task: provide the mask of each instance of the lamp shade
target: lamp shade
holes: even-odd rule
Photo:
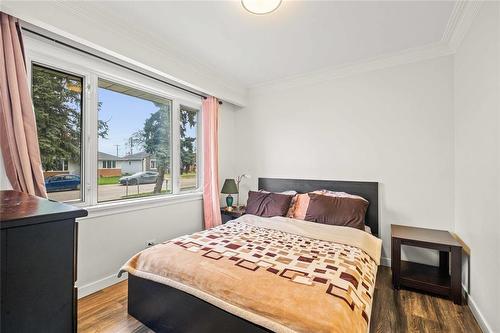
[[[226,179],[224,183],[222,188],[221,193],[226,194],[237,194],[238,192],[237,186],[235,180],[233,179]]]

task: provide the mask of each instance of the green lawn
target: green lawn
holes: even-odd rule
[[[119,182],[119,178],[122,176],[113,176],[111,177],[99,177],[98,180],[98,185],[107,185],[118,184]]]
[[[184,179],[194,178],[196,177],[196,173],[187,173],[185,174],[181,174],[181,178]]]
[[[99,177],[98,181],[98,185],[108,185],[119,184],[119,178],[122,176],[115,176],[111,177]],[[181,178],[184,179],[189,179],[196,178],[196,173],[187,173],[185,174],[181,174]],[[170,174],[165,174],[165,179],[170,179]]]

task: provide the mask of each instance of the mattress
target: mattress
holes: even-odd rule
[[[326,225],[282,217],[266,218],[250,215],[245,215],[237,219],[215,228],[176,238],[147,249],[135,255],[123,266],[122,270],[139,277],[168,285],[198,297],[224,310],[276,332],[368,332],[377,268],[380,263],[381,240],[363,231],[351,228]]]

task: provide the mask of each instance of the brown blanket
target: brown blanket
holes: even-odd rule
[[[328,226],[285,218],[262,218],[246,214],[239,219],[218,227],[168,241],[138,253],[125,264],[122,269],[134,275],[172,286],[205,300],[227,311],[265,327],[278,332],[367,332],[369,321],[377,267],[379,262],[381,241],[363,231],[345,227]]]

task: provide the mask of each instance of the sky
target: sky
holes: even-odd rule
[[[102,104],[99,113],[99,120],[107,121],[109,128],[107,139],[99,138],[99,151],[113,155],[116,155],[117,151],[116,145],[118,145],[118,156],[122,157],[130,152],[130,148],[127,144],[129,139],[132,134],[142,129],[147,118],[157,110],[153,102],[112,91],[107,89],[99,88],[98,92],[99,100]],[[195,137],[195,127],[190,127],[187,131],[187,136]],[[133,153],[141,152],[140,148],[133,146]]]

